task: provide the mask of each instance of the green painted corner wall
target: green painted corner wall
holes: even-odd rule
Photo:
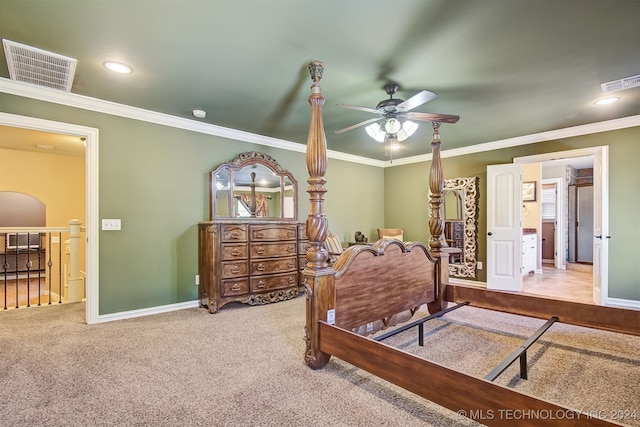
[[[640,238],[640,222],[636,219],[640,204],[640,192],[635,189],[640,183],[640,169],[636,163],[640,155],[640,127],[629,128],[484,152],[461,156],[443,158],[442,162],[445,178],[476,176],[480,177],[478,228],[478,260],[486,262],[486,165],[510,163],[517,157],[599,146],[609,146],[609,232],[610,236],[608,281],[610,297],[640,301],[640,252],[635,248]],[[428,240],[428,177],[430,161],[391,167],[385,170],[385,226],[404,227],[409,240]],[[478,270],[477,280],[486,281],[486,270]],[[446,140],[443,140],[443,150],[446,150]]]
[[[262,151],[274,157],[284,169],[290,170],[298,182],[299,221],[305,222],[309,210],[305,153],[272,148],[170,127],[1,93],[0,102],[3,112],[99,129],[99,218],[121,218],[122,231],[99,231],[99,315],[197,300],[195,277],[197,273],[197,222],[209,219],[208,173],[211,169],[245,151]],[[344,241],[357,230],[370,231],[383,224],[383,195],[384,169],[330,159],[328,163],[325,211],[331,228]]]

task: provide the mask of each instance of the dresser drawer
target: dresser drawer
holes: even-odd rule
[[[289,273],[260,277],[251,278],[251,292],[270,290],[290,287],[293,286],[297,286],[298,271]]]
[[[247,243],[243,244],[223,244],[221,250],[221,260],[225,261],[237,259],[246,259],[248,254],[247,247]]]
[[[291,225],[283,224],[272,224],[268,225],[250,225],[250,235],[252,241],[269,241],[292,240],[296,240],[297,236],[297,227],[295,224]]]
[[[306,224],[304,223],[300,223],[302,224],[298,224],[298,239],[301,240],[308,240],[308,237],[306,233]]]
[[[296,257],[291,257],[287,258],[283,258],[263,260],[251,261],[250,266],[250,275],[260,275],[295,271],[297,266],[296,261]]]
[[[298,250],[299,254],[306,254],[308,250],[309,250],[311,246],[309,242],[307,241],[300,241],[298,244]]]
[[[299,256],[298,259],[298,269],[303,271],[306,266],[306,262],[307,262],[306,258],[306,254],[305,256]]]
[[[245,261],[231,262],[225,262],[221,263],[222,265],[222,278],[225,279],[241,277],[248,275],[248,264],[246,260]]]
[[[250,254],[251,258],[264,258],[286,256],[292,256],[296,255],[296,241],[292,242],[274,242],[256,243],[252,243],[250,249]]]
[[[221,241],[226,242],[241,241],[246,242],[248,234],[247,231],[247,224],[224,224],[220,226],[221,230]]]
[[[248,293],[249,288],[247,279],[241,279],[239,280],[223,280],[221,283],[221,292],[223,297],[228,296],[232,296],[246,294]]]

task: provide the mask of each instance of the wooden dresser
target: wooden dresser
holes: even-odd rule
[[[213,314],[228,302],[239,302],[252,305],[263,304],[296,298],[303,289],[301,272],[304,267],[306,249],[305,238],[301,231],[304,225],[289,221],[256,221],[208,221],[199,223],[199,265],[201,302]]]

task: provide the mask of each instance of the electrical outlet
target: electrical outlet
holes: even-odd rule
[[[478,261],[477,264],[477,270],[482,270],[483,268],[483,263],[480,261]]]
[[[116,231],[121,230],[121,220],[119,219],[102,219],[102,230],[107,231]]]
[[[196,286],[200,284],[200,279],[199,275],[195,275],[195,284]]]

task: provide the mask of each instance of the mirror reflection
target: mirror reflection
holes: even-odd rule
[[[444,180],[444,186],[442,210],[443,226],[443,246],[452,248],[450,257],[449,272],[452,277],[476,278],[477,256],[477,208],[478,196],[477,190],[479,177],[463,177]]]
[[[297,201],[297,183],[291,174],[280,167],[274,159],[263,153],[255,152],[241,153],[237,158],[230,162],[219,165],[211,173],[211,203],[212,220],[216,218],[283,218],[296,219]]]

